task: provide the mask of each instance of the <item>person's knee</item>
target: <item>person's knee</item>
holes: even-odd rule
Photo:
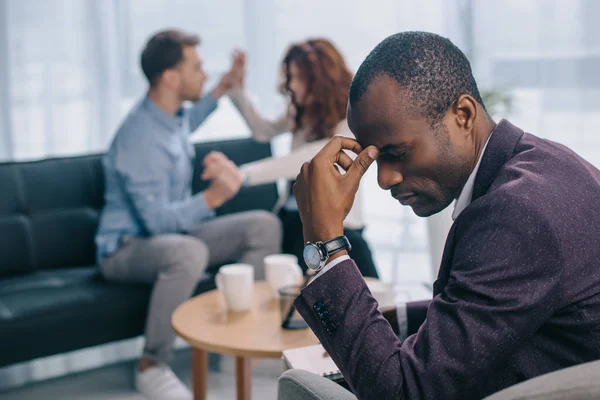
[[[252,212],[249,224],[248,233],[250,240],[263,245],[272,247],[275,252],[280,251],[282,238],[282,225],[280,219],[273,213],[265,211],[255,211]]]
[[[203,274],[207,266],[209,258],[209,247],[201,240],[191,236],[183,236],[176,247],[173,251],[173,258],[172,266],[182,273],[186,274],[191,280],[199,280]]]

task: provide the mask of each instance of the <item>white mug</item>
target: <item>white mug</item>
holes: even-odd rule
[[[282,287],[299,284],[303,276],[303,272],[301,268],[298,264],[298,260],[296,256],[288,254],[275,254],[264,257],[264,266],[266,279],[272,290],[274,298],[279,298],[279,291]]]
[[[252,305],[254,286],[254,269],[252,265],[248,264],[230,264],[220,268],[215,278],[217,288],[223,297],[227,310],[236,312],[249,310]]]

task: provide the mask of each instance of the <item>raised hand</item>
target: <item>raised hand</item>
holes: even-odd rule
[[[327,241],[343,234],[343,222],[352,207],[362,176],[379,155],[377,148],[371,146],[364,150],[356,140],[343,137],[335,137],[308,163],[304,164],[294,186],[294,192],[304,229],[304,235],[305,241]],[[343,150],[349,150],[359,155],[354,161]],[[347,173],[342,174],[337,168],[336,163]]]

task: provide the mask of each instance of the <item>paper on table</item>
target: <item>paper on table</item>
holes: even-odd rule
[[[283,359],[289,368],[305,370],[324,377],[334,380],[341,379],[342,376],[338,368],[330,356],[326,352],[322,345],[320,344],[310,346],[292,349],[283,351]]]

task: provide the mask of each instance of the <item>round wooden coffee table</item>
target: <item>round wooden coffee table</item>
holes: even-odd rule
[[[253,307],[249,312],[226,312],[221,296],[216,289],[195,297],[180,305],[172,315],[172,324],[175,332],[190,344],[193,348],[192,366],[194,398],[204,400],[206,396],[208,371],[208,352],[232,355],[236,357],[237,400],[251,399],[251,358],[281,358],[283,350],[316,344],[318,340],[309,328],[298,330],[286,330],[281,328],[281,315],[279,301],[272,298],[271,290],[267,282],[257,282],[255,286]]]

